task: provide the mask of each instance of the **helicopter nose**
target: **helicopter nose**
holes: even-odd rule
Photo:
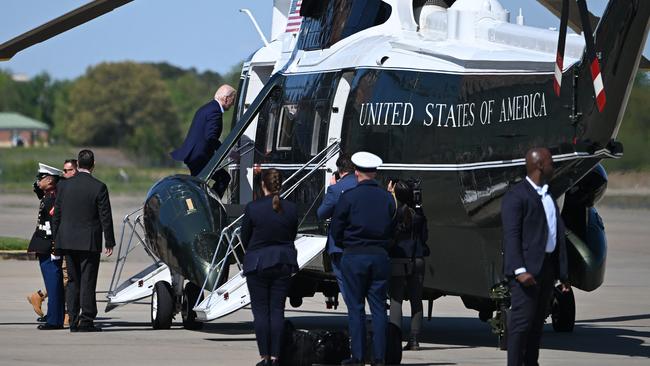
[[[182,274],[185,278],[197,285],[202,285],[208,275],[211,262],[218,243],[220,232],[226,224],[227,218],[224,208],[213,196],[208,193],[208,188],[204,182],[194,177],[183,175],[175,175],[163,179],[155,184],[148,193],[144,207],[144,222],[146,237],[145,243],[150,253],[164,262],[176,273]],[[221,260],[225,254],[225,249],[220,251],[217,260]],[[213,284],[217,278],[209,278],[208,287]],[[216,273],[210,277],[216,277]]]

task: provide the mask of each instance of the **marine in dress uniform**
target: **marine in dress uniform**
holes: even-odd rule
[[[377,167],[382,164],[382,160],[376,155],[366,152],[359,152],[351,156],[358,182],[356,187],[343,192],[336,206],[331,226],[331,232],[337,246],[343,247],[341,266],[344,286],[346,290],[352,358],[343,362],[344,365],[362,365],[364,360],[366,331],[365,322],[365,300],[367,299],[371,310],[373,333],[372,361],[374,365],[383,365],[386,351],[386,331],[388,320],[386,312],[387,286],[391,272],[388,250],[393,233],[393,221],[396,208],[393,196],[375,181]]]
[[[62,262],[60,255],[55,255],[52,233],[52,218],[54,214],[54,209],[56,193],[56,185],[63,171],[44,164],[40,163],[37,178],[37,185],[42,193],[36,229],[30,241],[27,252],[32,252],[37,254],[41,271],[44,281],[48,296],[48,303],[46,319],[46,323],[38,325],[38,329],[43,330],[59,329],[63,328],[64,318],[64,308]]]
[[[506,193],[502,203],[502,221],[504,240],[504,274],[509,280],[511,296],[511,308],[507,318],[508,344],[507,366],[538,365],[539,348],[546,311],[552,296],[555,280],[559,278],[562,283],[562,292],[571,291],[568,283],[567,256],[564,236],[565,228],[557,206],[548,189],[547,183],[553,175],[552,155],[547,148],[532,148],[526,155],[527,177]]]

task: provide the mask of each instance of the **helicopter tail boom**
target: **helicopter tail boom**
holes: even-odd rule
[[[617,135],[637,72],[650,25],[650,2],[641,0],[611,0],[608,5],[598,25],[594,35],[596,56],[600,61],[600,67],[602,82],[607,93],[607,103],[601,113],[598,111],[594,89],[592,61],[585,52],[583,60],[575,71],[577,78],[575,89],[577,93],[576,103],[583,116],[582,132],[577,134],[578,139],[600,148],[604,147]]]

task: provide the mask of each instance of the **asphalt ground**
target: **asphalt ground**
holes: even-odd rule
[[[150,326],[150,308],[149,299],[104,313],[105,293],[111,280],[113,262],[101,262],[98,286],[99,313],[97,322],[105,331],[101,333],[71,333],[67,330],[41,331],[36,329],[35,315],[25,298],[28,293],[43,286],[36,261],[0,261],[0,365],[253,365],[258,361],[250,309],[245,309],[208,324],[200,331],[183,330],[178,320],[170,330],[152,330]],[[609,242],[609,250],[606,279],[600,288],[590,293],[576,291],[577,321],[574,333],[555,333],[549,324],[545,328],[540,360],[542,365],[650,365],[650,216],[648,210],[629,210],[604,207],[600,211],[605,223]],[[476,312],[464,309],[459,297],[447,297],[435,301],[433,320],[424,322],[421,346],[424,350],[404,353],[403,365],[505,365],[505,353],[496,349],[497,341],[486,324],[478,320]],[[303,307],[287,310],[286,315],[300,329],[343,329],[348,325],[344,306],[335,311],[325,309],[323,295],[305,299]],[[7,200],[0,199],[0,236],[29,236],[36,208],[29,209],[17,199],[13,205],[7,205]],[[117,223],[135,200],[113,200]],[[145,255],[135,255],[133,263],[127,263],[127,275],[147,266]],[[28,234],[18,235],[17,225],[28,228]]]

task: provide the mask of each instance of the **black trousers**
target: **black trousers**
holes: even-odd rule
[[[557,256],[547,256],[539,276],[535,278],[537,284],[526,288],[515,279],[510,279],[511,303],[511,308],[508,314],[507,335],[508,350],[507,361],[507,366],[534,366],[538,365],[539,350],[543,327],[547,309],[550,303],[554,287],[557,262]]]
[[[409,300],[411,308],[411,314],[410,337],[418,337],[423,318],[423,309],[422,298],[423,284],[425,273],[425,263],[424,258],[420,257],[410,262],[409,271],[400,271],[397,273],[393,272],[389,281],[390,309],[390,322],[394,324],[401,329],[402,327],[402,303],[405,297]],[[393,268],[397,264],[393,262]]]
[[[69,280],[66,289],[66,299],[67,309],[69,316],[70,326],[92,326],[97,313],[96,296],[96,287],[100,257],[100,252],[95,252],[68,250],[66,254],[67,267]]]
[[[251,306],[254,318],[254,326],[258,348],[261,356],[270,356],[279,358],[281,352],[284,321],[284,313],[286,298],[289,291],[291,280],[291,269],[286,266],[281,265],[262,271],[255,272],[247,274],[246,278],[251,300]]]

